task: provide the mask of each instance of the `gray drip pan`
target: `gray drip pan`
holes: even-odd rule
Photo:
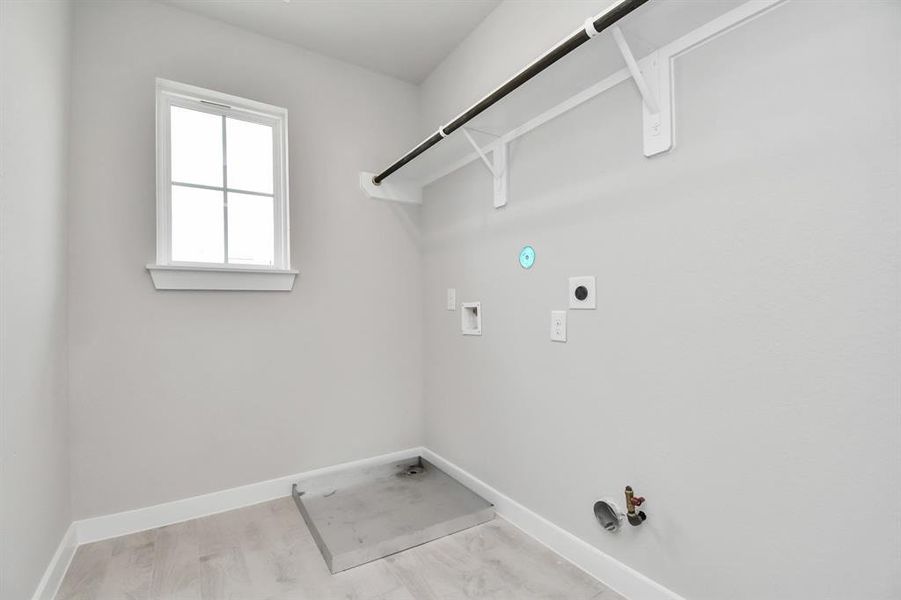
[[[336,573],[404,550],[493,519],[495,510],[492,505],[430,463],[417,456],[408,460],[370,467],[348,470],[309,479],[293,486],[293,497],[331,572]]]

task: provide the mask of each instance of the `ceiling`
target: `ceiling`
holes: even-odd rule
[[[162,0],[167,4],[221,21],[414,83],[419,83],[499,4],[499,0],[328,0]]]

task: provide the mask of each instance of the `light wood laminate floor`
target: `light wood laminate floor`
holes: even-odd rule
[[[501,518],[335,575],[330,574],[322,557],[290,497],[237,510],[79,547],[59,592],[56,600],[401,600],[510,599],[623,600],[619,596]]]

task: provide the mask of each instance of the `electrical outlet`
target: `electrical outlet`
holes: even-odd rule
[[[455,288],[447,288],[446,307],[447,311],[456,311],[456,292]]]
[[[569,277],[569,305],[570,309],[596,309],[595,277],[593,276]]]
[[[566,318],[567,314],[566,311],[551,311],[551,328],[550,339],[553,341],[566,342]]]

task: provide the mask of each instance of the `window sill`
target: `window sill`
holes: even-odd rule
[[[150,274],[156,289],[161,290],[207,290],[230,291],[291,291],[298,272],[293,270],[278,270],[254,268],[233,268],[190,266],[180,266],[151,264],[146,267]]]

